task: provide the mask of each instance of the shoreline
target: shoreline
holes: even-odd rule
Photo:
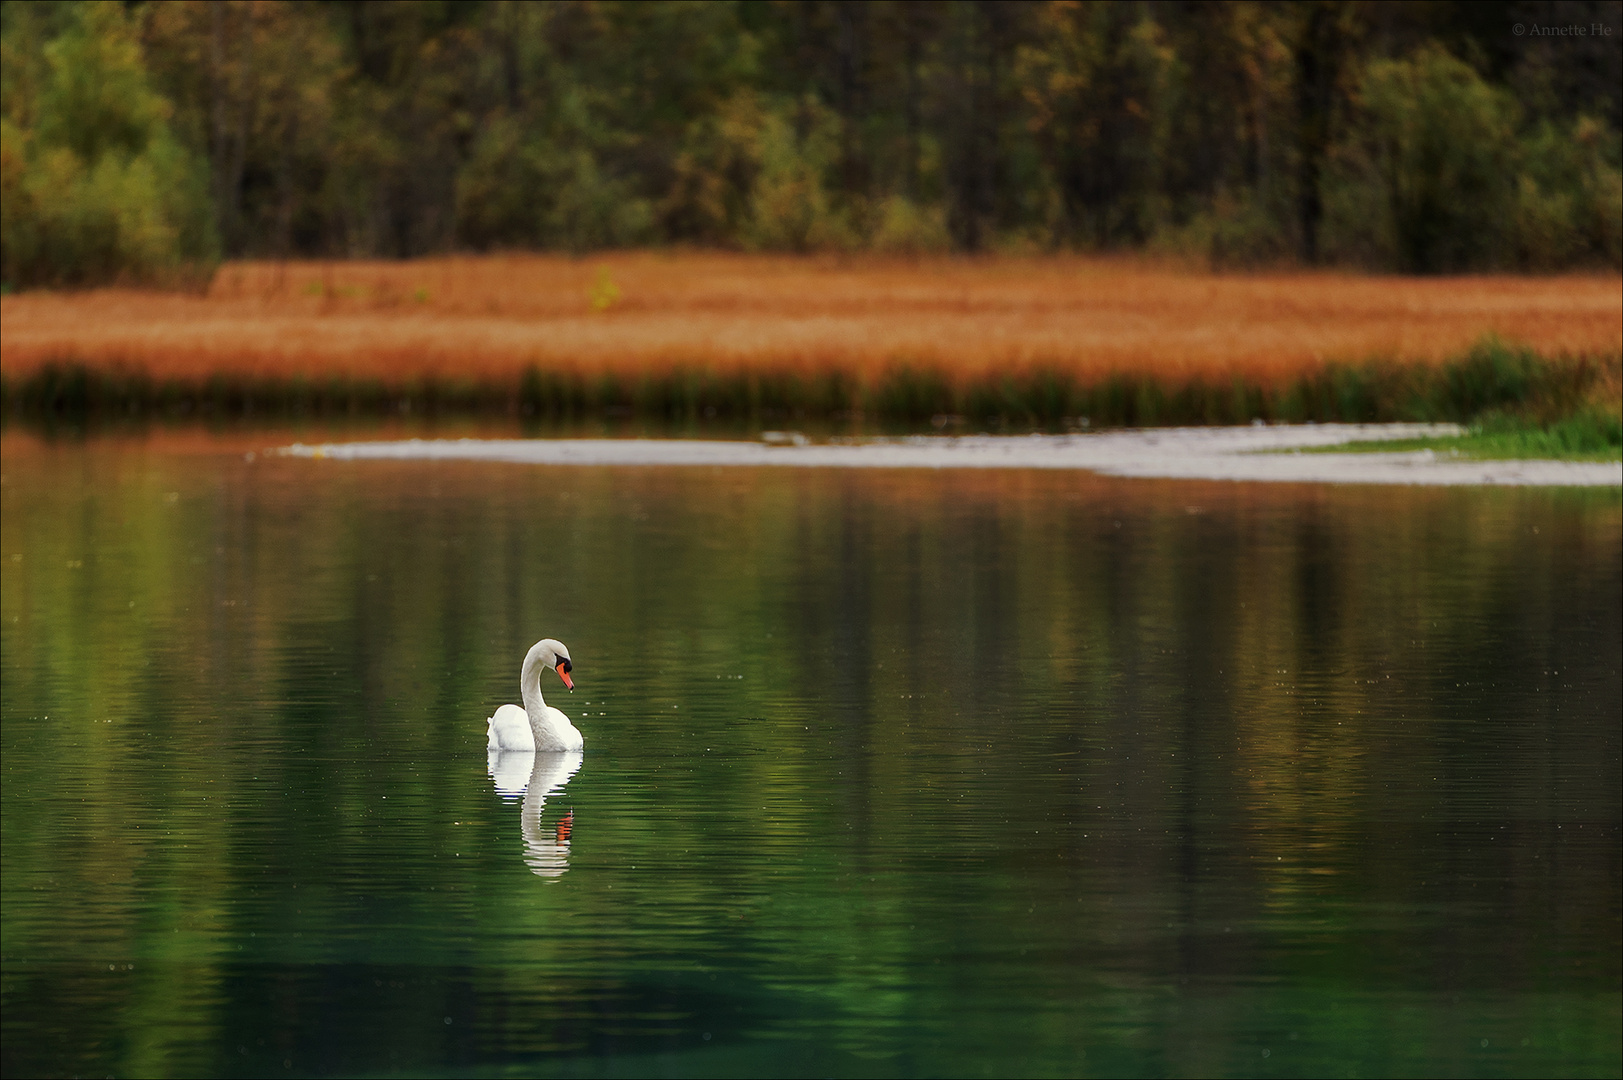
[[[1289,453],[1352,442],[1453,435],[1461,429],[1451,424],[1318,424],[1209,428],[1157,428],[1070,435],[974,436],[924,436],[814,444],[784,432],[774,441],[740,442],[642,439],[501,439],[407,440],[284,446],[270,453],[315,461],[459,461],[571,467],[760,467],[912,469],[1030,469],[1083,471],[1111,477],[1269,482],[1449,486],[1623,486],[1623,463],[1538,460],[1481,460],[1449,457],[1426,450],[1388,453]]]
[[[1615,401],[1623,355],[1548,355],[1488,335],[1464,353],[1440,363],[1325,363],[1278,380],[1237,374],[1205,377],[1169,369],[1089,375],[1061,366],[1035,366],[970,375],[911,362],[877,366],[865,371],[755,368],[730,371],[684,366],[624,375],[528,367],[512,380],[351,379],[338,375],[317,379],[215,375],[203,379],[159,378],[140,368],[99,368],[79,363],[48,365],[20,383],[0,374],[0,413],[10,419],[47,423],[114,423],[187,420],[504,417],[529,425],[592,420],[697,423],[747,421],[751,427],[796,423],[1014,427],[1049,431],[1261,423],[1469,422],[1487,413],[1512,413],[1544,424]]]

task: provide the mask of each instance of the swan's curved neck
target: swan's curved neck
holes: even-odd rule
[[[532,655],[528,657],[521,673],[521,694],[524,707],[533,727],[544,724],[546,708],[540,684],[542,671],[545,665],[540,662],[539,657]]]
[[[524,672],[519,672],[518,691],[524,697],[524,711],[529,714],[529,723],[535,724],[537,716],[547,716],[547,703],[540,695],[540,670],[544,664],[537,663],[533,655],[530,662],[524,665]]]
[[[557,749],[566,745],[565,733],[549,713],[543,697],[540,684],[543,670],[547,667],[537,652],[533,651],[526,659],[521,672],[521,694],[524,707],[534,737],[536,749]]]

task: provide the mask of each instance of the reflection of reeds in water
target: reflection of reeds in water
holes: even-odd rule
[[[1416,393],[1416,378],[1398,372],[1459,358],[1490,332],[1548,357],[1616,357],[1623,346],[1623,302],[1616,277],[1403,279],[1310,274],[1221,277],[1133,262],[1097,259],[842,261],[710,254],[627,254],[598,258],[506,257],[389,263],[251,263],[227,265],[205,297],[108,291],[6,297],[0,306],[5,331],[0,350],[9,402],[99,400],[141,409],[280,412],[501,411],[563,416],[610,410],[658,416],[864,413],[902,420],[954,414],[1048,421],[1075,415],[1113,423],[1232,421],[1253,418],[1377,418]]]

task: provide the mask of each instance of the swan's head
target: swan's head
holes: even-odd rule
[[[573,684],[570,675],[572,665],[567,647],[555,639],[545,639],[537,644],[536,648],[541,650],[540,661],[555,671],[568,689],[573,690]]]

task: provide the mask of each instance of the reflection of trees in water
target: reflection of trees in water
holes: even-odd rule
[[[538,611],[570,613],[596,660],[588,709],[604,767],[645,769],[659,747],[662,787],[617,786],[617,809],[588,823],[626,853],[736,851],[712,880],[670,875],[700,918],[769,925],[777,956],[814,965],[834,941],[860,940],[873,968],[850,969],[852,1013],[876,1007],[869,970],[903,970],[932,909],[954,911],[966,936],[1043,907],[1026,882],[1057,882],[1079,925],[1143,946],[1110,959],[1148,978],[1275,963],[1241,927],[1378,898],[1412,911],[1462,880],[1504,911],[1507,940],[1546,925],[1551,908],[1599,941],[1615,940],[1616,866],[1589,858],[1578,828],[1497,832],[1502,823],[1553,821],[1582,803],[1595,827],[1615,818],[1620,515],[1615,492],[1447,491],[1106,481],[1083,476],[638,471],[396,466],[325,470],[316,463],[130,454],[99,444],[41,449],[7,437],[4,531],[4,716],[8,925],[134,957],[158,943],[189,956],[225,955],[247,925],[283,940],[312,923],[305,890],[373,866],[397,842],[449,850],[441,818],[474,819],[490,794],[476,779],[479,731],[442,721],[442,703],[506,701],[510,658]],[[573,774],[532,760],[491,769],[497,788],[518,799],[525,865],[554,878],[568,867],[571,819],[544,826],[542,806]],[[1507,950],[1488,968],[1465,921],[1445,929],[1459,981],[1495,987],[1535,969],[1537,956]],[[1320,960],[1330,975],[1395,961],[1328,925]],[[1550,879],[1468,876],[1515,843],[1523,861],[1561,867]],[[155,984],[144,1001],[207,1016],[211,1002]],[[960,866],[949,902],[919,862]],[[764,876],[782,855],[807,871],[783,887]],[[135,1072],[208,1071],[161,1055]],[[23,889],[52,882],[48,920]],[[358,922],[353,886],[330,918]],[[918,934],[886,913],[918,908]],[[241,723],[218,722],[225,701],[241,703]]]
[[[521,828],[525,849],[524,861],[536,875],[546,878],[557,878],[567,871],[573,820],[572,809],[551,826],[544,825],[542,820],[546,797],[559,793],[581,766],[584,757],[580,751],[566,752],[493,751],[487,753],[488,771],[498,792],[506,798],[522,797]]]

